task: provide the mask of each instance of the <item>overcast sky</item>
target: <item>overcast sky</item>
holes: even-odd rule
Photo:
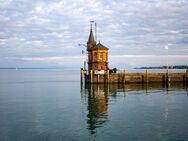
[[[110,49],[109,52],[110,67],[127,68],[139,66],[151,66],[166,65],[167,61],[167,51],[164,47],[169,44],[169,65],[188,65],[188,0],[103,0],[0,0],[0,67],[50,67],[54,66],[61,67],[80,67],[84,59],[84,55],[80,52],[86,48],[82,47],[78,47],[78,43],[86,44],[88,38],[90,26],[89,21],[93,20],[97,22],[98,26],[98,41]]]

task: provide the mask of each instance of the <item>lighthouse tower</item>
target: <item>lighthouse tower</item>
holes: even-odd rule
[[[103,70],[105,71],[109,69],[108,66],[108,50],[110,50],[99,42],[97,45],[93,34],[92,23],[91,25],[89,37],[87,44],[88,58],[88,70],[95,70],[93,71],[97,70],[99,71]]]

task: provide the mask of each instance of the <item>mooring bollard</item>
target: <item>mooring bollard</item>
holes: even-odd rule
[[[109,83],[109,70],[107,70],[107,81],[105,82]]]
[[[169,84],[169,70],[167,68],[166,73],[166,83]]]
[[[125,82],[122,83],[125,83],[126,79],[125,78],[126,74],[126,70],[124,70],[124,77],[123,81]]]
[[[97,83],[99,83],[99,81],[100,77],[99,79],[100,75],[98,74],[97,74]]]
[[[94,82],[93,81],[93,70],[90,70],[90,83]]]
[[[188,82],[188,69],[186,69],[186,85]]]
[[[81,68],[80,71],[80,79],[82,85],[83,83],[83,68]]]
[[[146,83],[148,83],[148,70],[146,68]]]

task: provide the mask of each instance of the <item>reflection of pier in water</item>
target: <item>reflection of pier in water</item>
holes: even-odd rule
[[[88,109],[87,118],[88,130],[90,131],[91,135],[95,135],[97,128],[99,128],[105,125],[105,124],[108,120],[108,106],[109,98],[116,98],[119,94],[128,95],[137,94],[148,95],[151,93],[163,91],[163,93],[170,94],[171,94],[171,91],[176,90],[181,90],[185,91],[186,90],[188,95],[188,90],[187,85],[185,85],[181,83],[172,83],[168,85],[163,85],[159,83],[153,83],[145,85],[135,84],[124,85],[120,84],[109,84],[107,85],[103,84],[99,84],[83,85],[81,86],[81,90],[82,98],[84,98],[87,102],[87,111]],[[169,114],[165,113],[165,117]]]

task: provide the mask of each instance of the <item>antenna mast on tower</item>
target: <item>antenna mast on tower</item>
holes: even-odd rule
[[[95,37],[97,43],[97,23],[95,21]]]

